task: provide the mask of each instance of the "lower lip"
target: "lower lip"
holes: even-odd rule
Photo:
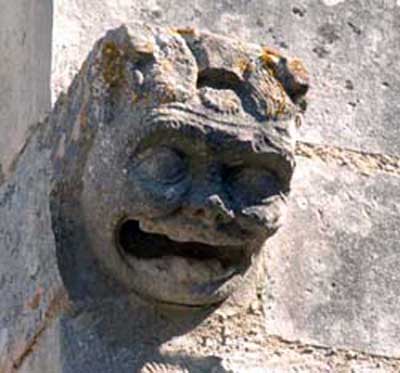
[[[169,245],[173,248],[176,243],[165,236],[150,234],[141,231],[136,221],[125,221],[117,227],[116,244],[121,255],[132,274],[131,289],[140,295],[159,303],[169,304],[192,307],[201,307],[222,302],[236,287],[244,272],[243,265],[238,263],[231,264],[223,263],[218,257],[204,257],[215,248],[200,247],[202,253],[200,257],[184,256],[164,253],[161,249]],[[190,243],[185,243],[185,250],[190,249]],[[194,248],[199,249],[198,244],[193,243]]]
[[[132,271],[133,288],[138,294],[157,302],[192,307],[198,307],[210,305],[222,302],[226,297],[230,295],[240,279],[241,273],[233,267],[223,268],[218,260],[213,259],[200,261],[195,259],[172,256],[153,259],[141,259],[133,257],[125,256],[125,259]]]

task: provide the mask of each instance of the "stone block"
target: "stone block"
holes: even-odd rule
[[[50,0],[37,1],[23,0],[14,1],[0,0],[0,53],[2,57],[0,65],[0,162],[3,173],[7,175],[10,167],[15,157],[22,148],[28,135],[28,129],[40,119],[50,107],[50,79],[51,45],[52,5]],[[0,182],[2,177],[0,171]]]
[[[300,340],[306,343],[358,350],[395,357],[400,357],[400,325],[398,317],[400,310],[399,296],[400,282],[399,268],[400,214],[399,175],[378,173],[368,177],[337,167],[301,159],[294,182],[292,203],[285,228],[275,237],[271,239],[268,255],[268,272],[266,292],[266,313],[268,333],[280,336],[288,340]]]

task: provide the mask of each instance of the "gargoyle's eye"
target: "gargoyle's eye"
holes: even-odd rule
[[[239,199],[243,203],[256,203],[260,202],[264,199],[276,194],[280,191],[281,187],[278,179],[275,174],[265,169],[253,168],[234,168],[229,170],[226,175],[226,186],[230,195],[235,199]]]
[[[182,155],[173,149],[166,147],[158,147],[146,150],[146,151],[138,156],[139,162],[135,168],[134,172],[138,174],[139,177],[165,184],[172,184],[180,182],[186,174],[187,169],[185,160]]]

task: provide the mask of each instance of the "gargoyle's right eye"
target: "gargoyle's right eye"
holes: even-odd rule
[[[141,178],[157,182],[163,184],[175,184],[181,181],[185,176],[187,172],[186,162],[182,154],[178,153],[176,150],[163,146],[163,147],[152,148],[147,150],[139,156],[139,161],[134,171]]]
[[[224,178],[227,191],[231,197],[239,201],[244,204],[258,204],[268,197],[278,194],[281,190],[280,182],[274,173],[265,169],[248,167],[241,167],[224,170]]]

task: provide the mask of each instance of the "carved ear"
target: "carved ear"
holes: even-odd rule
[[[261,58],[266,68],[273,71],[271,72],[277,80],[281,83],[288,95],[294,103],[298,105],[301,109],[305,110],[305,103],[304,99],[309,87],[309,77],[308,72],[300,59],[294,58],[289,59],[283,56],[278,52],[269,48],[264,48]]]

